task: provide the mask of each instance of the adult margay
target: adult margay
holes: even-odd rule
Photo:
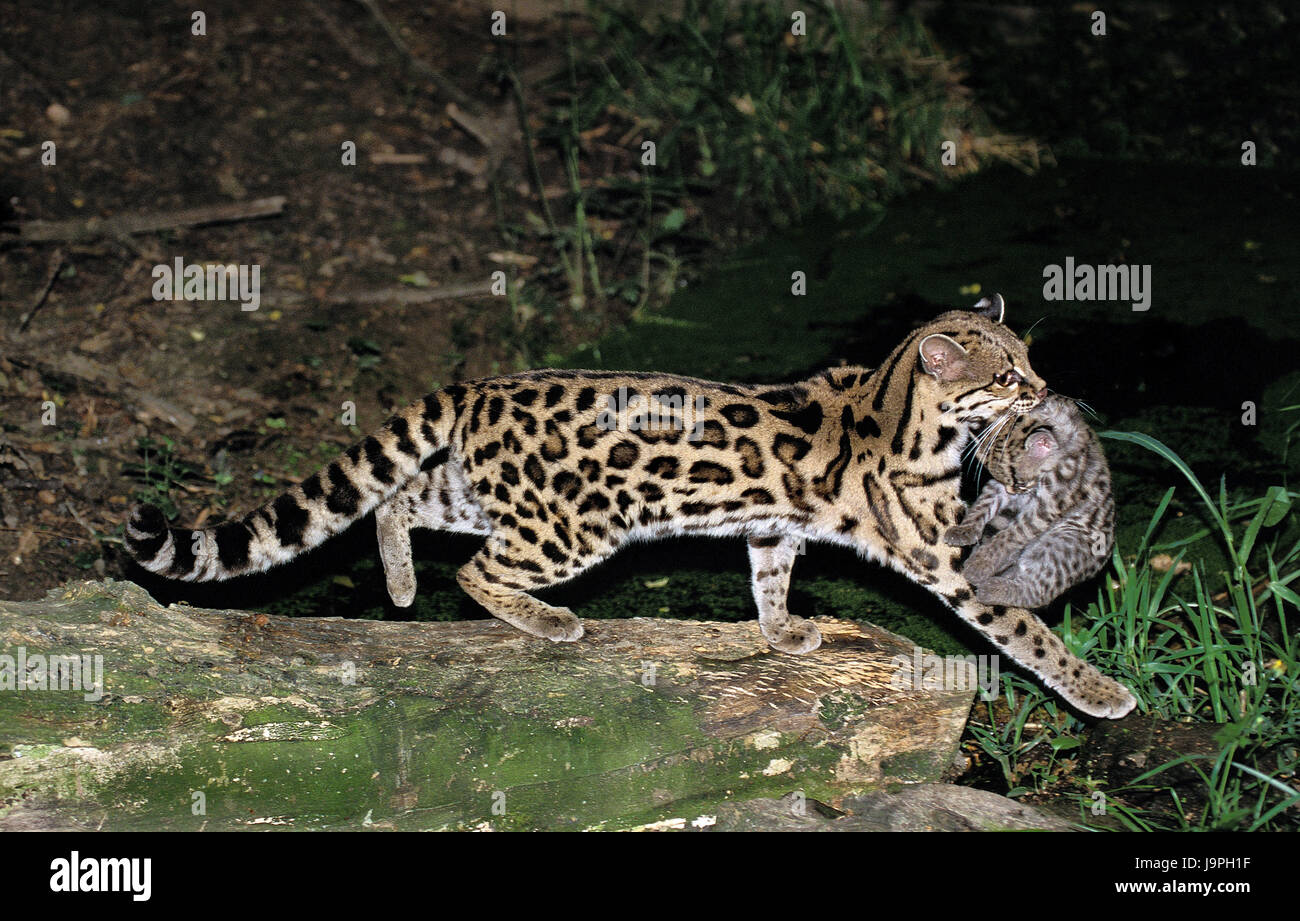
[[[410,605],[416,592],[409,531],[416,526],[483,535],[486,543],[457,574],[460,585],[493,615],[534,636],[556,641],[578,641],[584,628],[570,611],[542,603],[528,592],[574,578],[630,541],[687,534],[744,537],[748,542],[753,591],[764,636],[776,650],[799,655],[816,649],[822,640],[815,624],[787,612],[787,592],[796,549],[802,539],[846,544],[930,589],[977,630],[1083,713],[1120,718],[1136,704],[1129,691],[1076,656],[1028,609],[981,603],[958,567],[962,552],[943,543],[943,535],[960,517],[961,456],[972,436],[1005,416],[1030,412],[1046,395],[1045,383],[1030,367],[1025,343],[1003,325],[1004,300],[997,294],[967,311],[946,312],[908,336],[878,369],[840,367],[796,383],[774,386],[723,384],[664,374],[541,370],[450,385],[407,407],[328,466],[245,518],[200,531],[168,528],[160,510],[146,506],[136,509],[127,528],[127,544],[143,567],[172,578],[195,581],[226,579],[289,561],[374,510],[389,593],[398,606]],[[643,407],[635,422],[608,409],[622,394]]]

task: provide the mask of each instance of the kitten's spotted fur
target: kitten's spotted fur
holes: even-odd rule
[[[1114,543],[1114,510],[1109,469],[1099,441],[1072,400],[1051,394],[1028,413],[1007,422],[1005,431],[992,432],[978,454],[993,476],[959,524],[944,533],[947,544],[963,547],[980,541],[961,570],[982,602],[1035,608],[1045,606],[1072,586],[1093,576],[1103,568]],[[987,524],[995,532],[980,540]]]
[[[1066,651],[1063,642],[1026,609],[981,604],[957,568],[961,554],[940,539],[960,514],[961,455],[972,434],[1004,412],[1023,413],[1037,405],[1046,387],[1030,366],[1025,344],[1001,324],[1002,298],[977,304],[980,312],[950,311],[910,334],[877,370],[838,368],[787,386],[729,385],[661,374],[542,370],[448,386],[408,407],[336,461],[242,520],[203,531],[168,530],[159,511],[138,509],[127,529],[128,546],[146,569],[183,580],[223,579],[286,562],[374,510],[389,590],[396,604],[410,605],[416,591],[408,530],[423,527],[482,534],[486,544],[458,573],[460,585],[492,614],[537,637],[576,641],[584,629],[572,612],[540,602],[528,592],[573,578],[630,541],[685,534],[746,537],[761,631],[775,649],[791,653],[808,653],[822,642],[815,624],[787,612],[786,597],[796,550],[802,538],[845,544],[925,585],[981,633],[1087,714],[1119,718],[1136,703],[1127,690]],[[620,387],[649,399],[701,407],[694,439],[679,425],[647,430],[612,430],[597,422]]]

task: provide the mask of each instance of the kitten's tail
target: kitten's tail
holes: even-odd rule
[[[187,581],[213,581],[269,569],[316,546],[372,511],[418,474],[448,460],[450,433],[463,403],[464,388],[453,385],[428,396],[391,417],[377,433],[370,435],[318,472],[243,518],[203,530],[170,529],[161,510],[151,505],[136,505],[126,528],[126,545],[141,567],[169,578]]]

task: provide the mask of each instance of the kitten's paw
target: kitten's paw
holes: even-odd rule
[[[950,527],[944,534],[945,543],[952,546],[969,546],[976,543],[979,539],[981,532],[972,526],[959,526]]]
[[[763,630],[765,637],[772,648],[785,653],[798,655],[813,651],[821,645],[822,639],[819,629],[812,621],[803,618],[791,616],[787,622],[779,628],[771,631]]]

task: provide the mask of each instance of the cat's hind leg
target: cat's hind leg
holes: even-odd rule
[[[408,607],[413,603],[416,592],[416,584],[411,547],[410,530],[417,522],[417,518],[406,504],[395,504],[390,501],[376,509],[375,513],[380,554],[389,594],[394,604],[399,607]]]
[[[753,594],[758,608],[760,629],[770,645],[780,651],[793,654],[803,654],[819,648],[822,636],[814,623],[806,619],[788,614],[787,599],[793,563],[797,553],[798,539],[789,536],[749,538],[748,546]]]
[[[536,523],[537,529],[525,527],[510,528],[499,524],[485,546],[458,572],[458,582],[466,592],[494,616],[531,635],[557,642],[572,642],[582,637],[584,631],[580,620],[567,608],[552,606],[532,597],[527,591],[563,583],[611,555],[618,542],[606,532],[603,540],[571,536],[557,524],[553,532],[555,540],[547,539],[542,524]],[[568,553],[563,548],[567,539],[572,546]]]
[[[492,615],[528,634],[556,642],[572,642],[581,638],[584,630],[580,620],[567,608],[551,606],[527,594],[525,589],[543,587],[550,583],[538,564],[526,558],[526,549],[495,536],[489,539],[488,544],[458,571],[457,579],[462,588]]]
[[[397,607],[408,607],[413,603],[417,587],[409,532],[416,527],[485,535],[491,533],[491,526],[466,486],[449,465],[441,465],[414,478],[408,485],[377,508],[375,512],[378,541],[389,596]]]
[[[977,586],[977,596],[980,601],[990,604],[1007,604],[1030,608],[1044,608],[1072,586],[1095,574],[1101,565],[1092,548],[1093,536],[1084,530],[1059,528],[1050,530],[1029,542],[1022,551],[1015,565],[999,575],[990,578]]]

